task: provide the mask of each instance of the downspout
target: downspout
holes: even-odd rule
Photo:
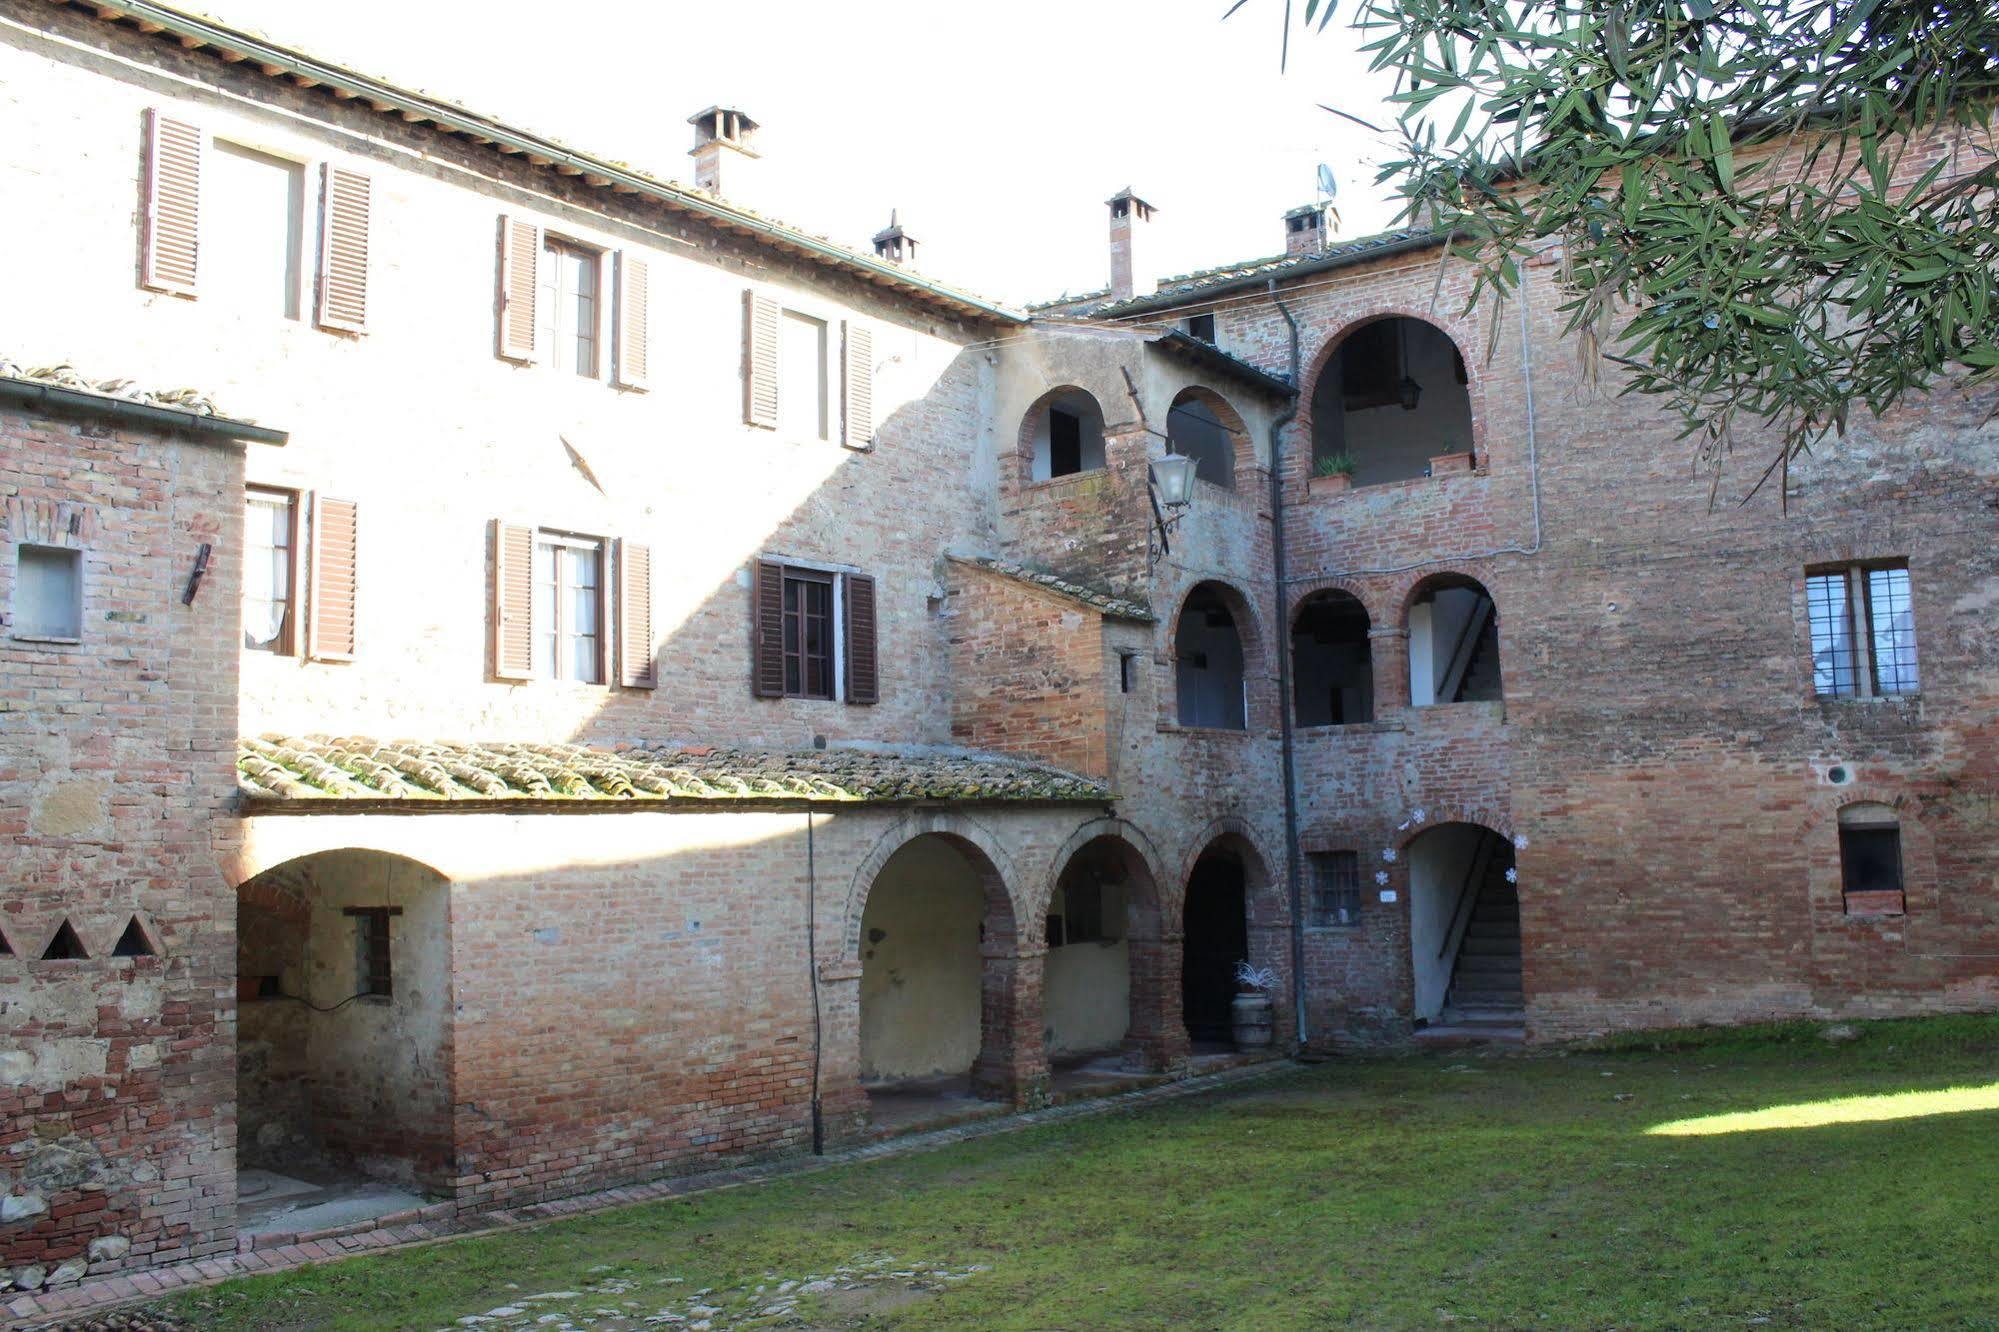
[[[1308,1038],[1300,837],[1299,829],[1287,599],[1287,572],[1281,454],[1282,431],[1296,419],[1301,363],[1298,323],[1278,295],[1274,277],[1266,284],[1271,300],[1288,326],[1289,375],[1294,391],[1290,406],[1270,423],[1270,491],[1276,619],[1273,645],[1278,668],[1280,738],[1288,895],[1292,928],[1292,967],[1296,1030],[1295,1043],[1302,1051]]]
[[[823,1156],[825,1151],[824,1128],[820,1090],[823,1038],[818,966],[816,956],[816,856],[813,812],[809,807],[806,811],[807,927],[807,945],[813,1028],[810,1115],[812,1151],[815,1156]]]

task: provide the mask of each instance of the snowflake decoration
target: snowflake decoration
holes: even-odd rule
[[[1398,854],[1395,848],[1391,847],[1383,848],[1382,854],[1382,858],[1385,862],[1392,863],[1397,860]]]
[[[1424,822],[1426,818],[1426,810],[1420,807],[1418,807],[1411,812],[1409,822],[1416,824],[1420,824]]]
[[[1387,870],[1378,870],[1375,875],[1376,884],[1385,886],[1389,881],[1390,876]]]
[[[1524,835],[1516,835],[1512,842],[1517,850],[1523,850],[1527,848],[1529,844],[1528,838]]]
[[[1516,867],[1508,867],[1504,874],[1505,880],[1510,884],[1518,884],[1518,872]]]

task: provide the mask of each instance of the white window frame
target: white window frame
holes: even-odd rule
[[[609,687],[614,670],[611,580],[613,573],[609,539],[568,530],[536,526],[534,532],[530,579],[530,628],[532,643],[533,679],[595,689]],[[544,546],[591,551],[596,554],[598,607],[597,656],[599,680],[587,681],[562,672],[564,627],[563,586],[558,578],[555,590],[555,602],[548,610],[556,619],[553,630],[556,641],[552,657],[544,661],[543,644],[551,629],[540,620],[539,592],[541,585],[541,556]]]
[[[537,284],[543,284],[542,274],[548,273],[551,248],[587,254],[591,257],[595,276],[593,302],[593,369],[587,376],[572,365],[558,364],[554,340],[560,333],[552,328],[545,329],[541,316],[541,305],[548,295],[546,285],[536,292],[537,316],[535,333],[537,360],[552,370],[572,378],[601,382],[608,378],[612,326],[608,320],[610,285],[608,277],[612,247],[565,231],[543,226],[541,230],[541,252],[538,258]]]
[[[279,324],[311,324],[319,250],[323,241],[321,233],[325,225],[323,201],[316,197],[313,187],[315,158],[253,136],[212,130],[207,137],[206,148],[211,158],[225,147],[277,160],[298,168],[300,180],[298,232],[293,239],[295,250],[293,265],[295,272],[291,295],[294,312],[277,317]],[[220,205],[204,178],[197,222],[199,243],[205,246],[209,210]],[[212,174],[208,167],[203,169],[205,179]]]

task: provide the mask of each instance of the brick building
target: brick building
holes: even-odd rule
[[[0,312],[0,351],[214,394],[233,416],[129,428],[25,409],[7,417],[5,596],[62,548],[82,552],[76,634],[7,639],[0,818],[18,855],[0,882],[0,1259],[17,1285],[198,1255],[287,1227],[315,1190],[356,1178],[405,1209],[531,1201],[869,1131],[930,1095],[1034,1103],[1125,1067],[1167,1075],[1228,1049],[1236,961],[1274,970],[1277,1047],[1396,1043],[1453,1029],[1549,1040],[1638,1025],[1990,1007],[1999,981],[1994,507],[1999,431],[1948,394],[1863,427],[1865,448],[1812,460],[1788,514],[1716,508],[1651,409],[1580,383],[1542,267],[1487,355],[1427,236],[1331,240],[1316,208],[1284,218],[1287,254],[1156,285],[1142,280],[1154,207],[1127,189],[1108,201],[1113,289],[1024,315],[920,275],[899,224],[856,252],[749,211],[757,124],[734,107],[696,113],[688,188],[151,3],[0,3],[0,79],[15,132],[0,147],[8,253],[65,245],[90,261],[24,269]],[[1187,505],[1156,507],[1152,471],[1169,450],[1198,462]],[[281,422],[284,449],[224,447],[215,421]],[[192,538],[210,549],[201,595],[179,603]]]

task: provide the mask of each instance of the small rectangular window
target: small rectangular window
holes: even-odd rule
[[[300,318],[305,180],[304,165],[218,139],[205,165],[199,250],[203,300],[218,300],[245,314]]]
[[[391,919],[402,914],[400,907],[348,907],[343,913],[356,921],[356,973],[355,992],[357,996],[393,997],[393,985],[391,934]]]
[[[834,696],[835,580],[831,573],[788,567],[783,574],[783,651],[785,696],[833,700]]]
[[[780,331],[780,362],[778,382],[781,431],[790,439],[819,440],[829,438],[829,339],[827,322],[786,309],[783,314]]]
[[[535,543],[532,622],[536,630],[534,653],[535,675],[596,685],[603,682],[603,543],[595,539],[538,531]]]
[[[82,620],[82,552],[76,549],[23,543],[18,546],[12,605],[12,636],[18,639],[70,642],[80,641]]]
[[[1311,923],[1316,927],[1357,927],[1360,923],[1360,876],[1358,852],[1349,850],[1316,853],[1309,857],[1312,873]]]
[[[1120,652],[1118,656],[1120,693],[1130,694],[1134,687],[1136,654],[1131,652]]]
[[[1189,315],[1185,322],[1186,332],[1193,337],[1213,345],[1217,343],[1216,318],[1212,312]]]
[[[594,379],[598,374],[600,284],[600,255],[596,251],[551,237],[545,241],[538,306],[542,323],[541,336],[554,367]]]
[[[1917,693],[1919,685],[1909,572],[1902,564],[1859,564],[1807,572],[1807,601],[1815,693],[1821,696],[1888,696]]]
[[[252,487],[245,494],[244,578],[242,600],[243,648],[291,656],[296,650],[297,596],[297,497],[294,492]]]
[[[1846,913],[1853,915],[1900,915],[1904,910],[1904,888],[1899,824],[1891,822],[1848,822],[1844,812],[1838,829],[1843,896]]]

